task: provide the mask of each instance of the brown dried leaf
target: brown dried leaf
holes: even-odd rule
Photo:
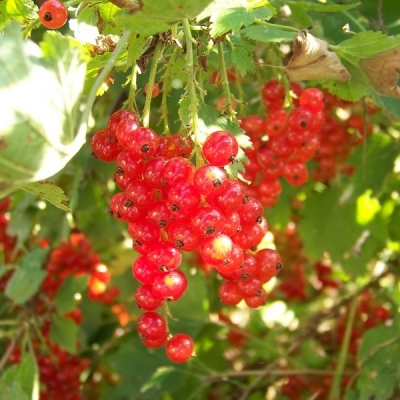
[[[378,93],[389,96],[400,98],[400,88],[397,84],[399,79],[400,67],[400,47],[399,47],[382,52],[372,57],[362,59],[359,64],[359,65],[367,74],[373,86]]]
[[[285,69],[291,81],[331,79],[342,81],[346,81],[350,79],[350,74],[343,65],[336,53],[332,52],[328,50],[328,43],[315,37],[307,31],[303,30],[298,33],[293,45],[293,55]]]

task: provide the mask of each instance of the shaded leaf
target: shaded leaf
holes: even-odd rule
[[[268,26],[268,27],[260,25],[253,25],[242,29],[241,31],[248,39],[260,42],[290,42],[295,39],[297,33],[285,31],[281,29]]]
[[[372,395],[375,400],[387,400],[392,396],[400,380],[400,367],[397,361],[400,356],[400,320],[397,315],[391,326],[381,326],[368,330],[363,337],[359,351],[358,356],[359,361],[362,367],[357,382],[357,387],[359,390],[359,400],[369,400]]]
[[[223,8],[221,7],[218,12],[212,15],[210,19],[211,23],[212,22],[211,26],[210,35],[215,38],[223,35],[230,31],[234,32],[238,30],[243,26],[247,26],[255,21],[255,17],[244,7]]]
[[[68,212],[70,209],[68,205],[68,199],[61,188],[57,186],[52,182],[48,181],[41,181],[39,182],[35,182],[21,187],[22,190],[26,191],[35,195],[61,209]]]
[[[6,296],[18,304],[23,304],[31,298],[38,290],[41,283],[47,274],[47,272],[42,269],[42,265],[48,252],[46,249],[37,248],[21,258],[19,266],[8,282],[5,291]]]
[[[10,367],[6,369],[1,378],[0,385],[0,393],[12,387],[13,383],[17,383],[20,387],[23,392],[28,398],[32,398],[35,376],[35,361],[32,357],[31,353],[27,352],[22,354],[19,364]],[[14,399],[10,397],[9,400]],[[1,393],[0,398],[1,400]]]
[[[87,284],[88,278],[87,276],[73,277],[75,276],[70,276],[65,279],[57,293],[54,299],[54,303],[57,310],[60,314],[63,314],[73,310],[76,306],[76,301],[74,295],[81,292],[87,288]]]
[[[313,3],[305,1],[298,1],[290,0],[285,2],[290,6],[294,5],[301,8],[305,10],[311,11],[331,13],[351,10],[358,7],[363,3],[360,2],[346,5],[340,4],[321,4]]]
[[[255,71],[255,65],[253,57],[253,51],[243,47],[237,46],[232,48],[231,55],[231,61],[242,77],[247,74]]]
[[[76,352],[77,344],[78,325],[69,318],[54,316],[52,320],[50,332],[50,340],[56,343],[61,347],[67,351],[72,354]]]
[[[0,400],[30,400],[31,398],[26,395],[26,394],[23,390],[20,383],[16,381],[14,381],[6,385],[0,384]]]
[[[304,30],[298,33],[293,45],[293,55],[285,68],[285,70],[289,76],[290,80],[295,81],[317,79],[332,79],[342,81],[346,81],[350,79],[350,74],[341,62],[339,58],[335,53],[328,50],[328,43],[315,37],[307,31]]]
[[[114,22],[118,25],[139,33],[143,36],[149,36],[159,32],[163,32],[169,29],[171,25],[183,19],[193,19],[213,0],[184,1],[186,0],[170,0],[163,2],[156,2],[152,0],[142,0],[138,9],[129,10],[124,8],[116,12]]]

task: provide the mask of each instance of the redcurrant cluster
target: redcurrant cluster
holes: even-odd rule
[[[66,7],[62,1],[58,0],[47,0],[43,2],[39,9],[39,19],[43,26],[49,29],[58,29],[62,27],[67,22],[68,16],[68,11]]]
[[[332,288],[337,289],[340,285],[340,281],[332,277],[333,270],[331,265],[327,262],[322,261],[318,261],[313,266],[316,273],[316,277],[318,282],[321,287],[321,289],[326,288]]]
[[[203,261],[211,265],[227,281],[221,286],[220,294],[222,301],[228,304],[237,304],[243,297],[250,306],[256,307],[264,303],[266,295],[262,285],[279,271],[281,265],[279,255],[272,250],[261,250],[254,256],[247,251],[256,251],[267,230],[267,223],[263,215],[263,207],[260,201],[246,194],[245,186],[237,180],[229,179],[223,167],[235,162],[239,149],[237,141],[231,133],[224,131],[213,132],[206,139],[202,147],[202,154],[207,163],[197,168],[187,159],[192,154],[193,144],[179,135],[160,137],[150,128],[140,127],[137,114],[121,109],[111,116],[106,129],[101,129],[93,135],[91,143],[93,154],[104,162],[115,161],[116,166],[115,181],[122,191],[114,195],[110,202],[110,211],[115,218],[128,223],[128,230],[133,240],[133,247],[140,255],[132,265],[132,274],[141,284],[136,293],[137,305],[146,311],[139,319],[137,327],[144,344],[150,347],[159,347],[165,344],[168,357],[173,361],[182,362],[189,358],[193,349],[193,340],[185,334],[178,334],[170,338],[165,320],[156,310],[166,301],[176,301],[183,295],[187,286],[186,276],[179,268],[182,258],[182,252],[199,252]]]
[[[80,377],[82,372],[89,367],[90,363],[89,359],[79,357],[79,356],[70,354],[55,343],[51,342],[49,337],[51,322],[46,322],[41,328],[41,340],[33,338],[32,342],[39,370],[40,382],[40,400],[83,400],[80,390],[81,384]],[[9,358],[9,362],[16,364],[20,364],[21,355],[21,351],[19,347],[15,347]]]
[[[112,304],[119,295],[119,289],[116,287],[108,287],[111,276],[107,266],[103,264],[98,254],[92,251],[91,242],[83,233],[72,233],[68,242],[64,242],[51,251],[46,267],[48,274],[42,283],[41,292],[45,294],[51,299],[55,296],[65,279],[70,276],[76,276],[89,275],[88,288],[88,295],[91,300],[102,302],[107,305]]]
[[[300,86],[293,86],[297,93],[298,101],[293,102],[294,107],[289,113],[284,109],[285,87],[277,81],[271,80],[264,85],[263,92],[263,99],[269,115],[266,120],[256,115],[242,118],[241,126],[252,140],[253,149],[246,149],[245,152],[249,160],[245,165],[246,170],[243,177],[251,182],[251,194],[260,200],[264,206],[273,206],[277,201],[282,189],[279,178],[283,176],[292,186],[299,186],[305,184],[309,178],[306,163],[313,158],[320,146],[319,133],[324,123],[325,116],[324,111],[324,95],[320,90],[313,88],[302,90]]]
[[[299,236],[296,224],[291,220],[284,231],[272,231],[274,235],[274,241],[279,254],[281,254],[285,267],[281,274],[277,288],[280,293],[287,301],[291,301],[295,300],[304,301],[307,299],[307,278],[305,270],[308,259],[305,255],[303,249],[303,242]]]
[[[346,161],[354,149],[363,143],[367,136],[372,133],[372,125],[366,122],[360,113],[356,114],[360,104],[354,103],[346,102],[326,93],[325,96],[326,105],[325,110],[325,123],[318,136],[320,143],[320,147],[317,153],[314,157],[317,163],[317,168],[312,171],[312,176],[315,181],[328,182],[338,174],[352,175],[354,168],[348,165]],[[376,112],[376,108],[369,107],[367,110],[368,116],[372,113]],[[340,111],[342,111],[343,116],[339,119]]]
[[[350,338],[349,349],[350,353],[356,356],[361,339],[366,331],[382,323],[390,318],[391,314],[389,309],[375,299],[373,293],[367,290],[360,295],[356,311]],[[330,339],[339,348],[342,344],[345,332],[348,314],[347,310],[346,312],[342,314],[336,322],[336,326],[334,332],[335,337]]]

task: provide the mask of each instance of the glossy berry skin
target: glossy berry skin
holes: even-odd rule
[[[243,298],[243,296],[239,288],[237,283],[232,281],[226,281],[220,286],[219,291],[219,295],[221,300],[224,304],[232,306],[236,306]]]
[[[182,255],[180,251],[174,246],[174,244],[168,241],[160,241],[154,245],[150,246],[148,250],[146,255],[149,260],[156,265],[159,270],[163,272],[168,272],[176,269],[180,264],[182,260]]]
[[[210,207],[199,207],[191,219],[194,232],[203,237],[212,236],[222,231],[224,227],[225,223],[225,218],[221,212],[218,209]]]
[[[64,4],[60,1],[56,0],[47,0],[40,6],[39,11],[39,18],[42,25],[49,29],[58,29],[62,27],[67,21],[68,17],[68,13],[67,9]]]
[[[192,357],[194,349],[194,341],[188,334],[178,333],[173,336],[166,344],[166,354],[168,358],[172,361],[176,363],[182,363],[188,361]]]
[[[145,284],[138,287],[135,293],[135,299],[138,307],[143,309],[147,311],[153,311],[159,307],[163,304],[163,300],[155,297],[152,291],[152,288],[150,284]]]
[[[163,275],[161,275],[156,277],[152,285],[152,290],[155,297],[163,300],[170,301],[175,301],[179,299],[184,293],[187,287],[187,279],[185,275],[181,270],[175,270]]]
[[[194,175],[194,184],[195,186],[201,194],[206,195],[216,194],[221,191],[224,183],[227,179],[226,174],[224,170],[218,167],[210,165],[203,165],[197,169]]]
[[[212,165],[222,167],[230,164],[236,161],[236,158],[238,153],[239,147],[235,137],[231,133],[224,131],[217,131],[210,134],[204,142],[202,150],[204,158]]]
[[[220,265],[227,261],[232,251],[233,245],[232,239],[228,236],[220,233],[210,237],[208,237],[203,240],[200,247],[200,253],[204,261],[213,265]]]
[[[152,129],[144,127],[139,127],[131,133],[131,139],[127,146],[133,153],[136,157],[141,158],[147,158],[151,156],[156,152],[158,145],[158,137],[156,133]]]
[[[104,162],[109,162],[114,161],[122,150],[122,148],[116,141],[112,141],[106,129],[101,129],[94,134],[91,139],[91,144],[92,154],[97,158]]]
[[[159,339],[159,338],[164,336],[166,332],[167,326],[166,328],[166,323],[163,317],[159,314],[153,311],[149,311],[142,314],[139,318],[137,322],[137,329],[140,335],[141,334],[143,338],[153,340]]]

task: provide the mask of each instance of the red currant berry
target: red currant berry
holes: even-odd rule
[[[145,284],[138,287],[135,293],[135,299],[138,306],[139,307],[147,311],[153,311],[159,307],[163,304],[163,300],[155,297],[152,291],[152,286],[149,284]]]
[[[221,300],[224,304],[232,306],[236,306],[243,298],[243,296],[239,288],[237,283],[232,281],[226,281],[220,286],[219,291],[219,295]]]
[[[222,191],[223,184],[228,179],[224,170],[218,167],[210,165],[205,165],[198,168],[194,174],[194,184],[201,194],[205,195],[216,194]]]
[[[152,291],[155,297],[163,300],[170,301],[176,301],[183,295],[186,290],[187,286],[187,279],[185,275],[182,271],[178,270],[174,270],[166,274],[161,275],[155,278],[152,287]]]
[[[210,134],[204,142],[202,151],[205,159],[212,165],[222,167],[232,163],[236,162],[236,158],[238,153],[239,147],[236,139],[231,133],[224,131],[217,131]]]
[[[172,338],[167,341],[166,346],[166,354],[168,358],[172,361],[176,363],[182,363],[187,361],[193,356],[194,348],[194,341],[189,335],[181,333],[177,333]]]
[[[155,154],[158,144],[158,137],[156,133],[152,129],[144,127],[139,127],[131,133],[131,139],[127,146],[133,152],[136,157],[141,158],[147,158]]]
[[[68,13],[67,9],[64,4],[60,1],[56,0],[47,0],[40,6],[39,11],[39,19],[43,26],[50,29],[58,29],[62,27],[66,22],[68,18]]]
[[[137,322],[137,327],[139,334],[141,334],[143,338],[152,340],[156,340],[165,335],[166,331],[166,323],[163,317],[159,314],[153,311],[149,311],[142,314],[139,318]]]

